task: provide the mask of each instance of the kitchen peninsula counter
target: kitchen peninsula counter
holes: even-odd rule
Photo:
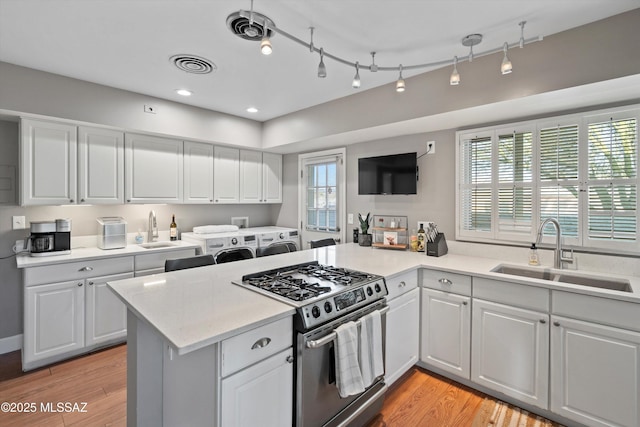
[[[490,271],[502,262],[496,259],[450,254],[440,257],[428,257],[424,253],[400,252],[359,246],[353,243],[332,246],[235,262],[113,282],[108,285],[137,317],[147,323],[172,345],[178,354],[185,354],[270,322],[293,315],[294,307],[231,283],[240,281],[243,275],[311,261],[358,270],[387,277],[418,268],[424,268],[459,273],[498,280],[619,300],[640,303],[640,278],[624,276],[606,275],[630,281],[633,292],[621,292],[495,273]],[[593,274],[603,276],[603,272]]]

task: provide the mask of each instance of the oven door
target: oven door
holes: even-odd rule
[[[325,344],[311,349],[307,344],[311,341],[317,341],[330,334],[341,324],[350,321],[356,321],[365,314],[377,309],[386,309],[385,300],[363,308],[353,313],[308,332],[297,334],[296,386],[296,401],[295,414],[297,427],[342,426],[354,426],[362,425],[371,419],[380,411],[386,389],[383,377],[379,377],[362,394],[341,398],[338,391],[335,378],[334,341],[329,341]],[[383,313],[381,317],[382,324],[383,358],[385,342],[385,321],[386,317]]]

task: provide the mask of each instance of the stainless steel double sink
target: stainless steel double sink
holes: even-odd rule
[[[590,274],[571,272],[547,268],[526,267],[502,264],[491,270],[493,272],[503,274],[551,281],[610,290],[626,292],[633,292],[632,288],[628,280],[620,279],[614,279]]]

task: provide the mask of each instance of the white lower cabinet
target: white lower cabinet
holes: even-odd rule
[[[221,425],[227,427],[279,427],[292,425],[293,379],[293,352],[291,347],[281,352],[243,370],[223,379],[221,383]]]
[[[112,281],[121,280],[134,277],[133,273],[122,274],[86,279],[85,290],[85,346],[91,346],[126,337],[126,307],[107,286],[107,281]]]
[[[23,365],[41,359],[49,358],[82,349],[84,345],[84,311],[85,291],[83,279],[63,282],[54,283],[26,288],[25,293],[25,311]]]
[[[549,314],[473,298],[472,330],[472,351],[471,380],[477,383],[529,404],[545,409],[548,407],[549,331]]]
[[[551,340],[551,410],[560,415],[588,426],[615,426],[636,427],[640,425],[640,333],[552,315]]]
[[[388,302],[389,310],[386,315],[386,368],[385,381],[389,386],[399,378],[417,362],[419,349],[419,290],[415,287],[414,289]]]
[[[471,315],[470,297],[432,289],[422,288],[421,337],[420,360],[427,365],[446,371],[466,379],[470,378]]]

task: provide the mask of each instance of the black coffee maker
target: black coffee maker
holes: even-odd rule
[[[28,246],[31,256],[42,256],[70,254],[71,250],[70,242],[71,224],[71,219],[57,219],[53,221],[39,221],[30,223],[30,228],[31,234],[28,240]]]

